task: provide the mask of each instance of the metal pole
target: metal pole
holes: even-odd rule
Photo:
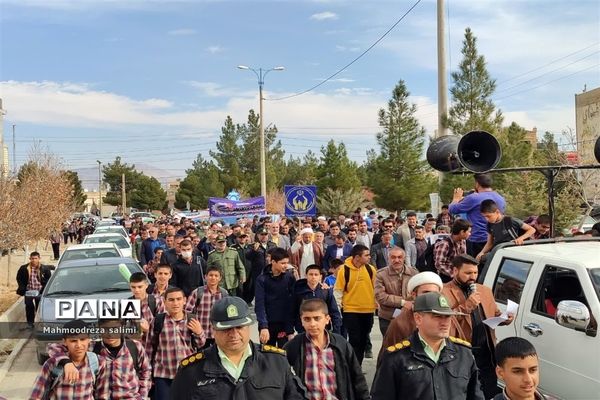
[[[12,143],[13,145],[13,174],[16,176],[17,171],[16,166],[16,148],[15,131],[16,125],[14,124],[12,125],[13,131]]]
[[[438,72],[438,125],[435,137],[438,138],[448,134],[448,130],[445,126],[444,121],[447,115],[447,85],[446,62],[446,45],[444,33],[445,31],[445,25],[444,0],[437,0],[437,50]],[[438,172],[438,185],[441,188],[443,182],[444,174],[443,172]]]
[[[98,166],[98,181],[99,185],[98,189],[99,197],[99,202],[100,218],[102,218],[102,186],[101,167],[101,161],[97,160]]]
[[[263,196],[266,203],[266,161],[265,152],[264,123],[263,104],[263,88],[264,82],[263,77],[263,72],[262,67],[259,71],[259,135],[260,157],[260,167],[261,189],[261,196]]]
[[[0,99],[0,177],[4,177],[5,176],[4,165],[4,134],[3,136],[4,118],[5,112],[3,108],[2,107],[2,99]]]
[[[124,216],[125,213],[126,207],[126,197],[125,178],[125,174],[122,174],[122,208],[121,212]]]
[[[444,120],[448,113],[447,84],[446,57],[445,26],[444,0],[437,0],[437,50],[438,72],[438,128],[436,138],[443,136],[448,134],[448,129],[444,125]]]

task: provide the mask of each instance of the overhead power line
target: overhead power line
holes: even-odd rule
[[[321,82],[303,91],[290,95],[282,97],[276,98],[265,98],[265,100],[276,101],[288,99],[300,96],[309,92],[321,86],[344,71],[360,59],[365,55],[380,42],[421,2],[421,0],[417,0],[391,27],[372,44],[365,50],[355,58],[347,64]]]

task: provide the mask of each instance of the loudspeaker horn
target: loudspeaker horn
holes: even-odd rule
[[[488,132],[482,131],[471,131],[461,137],[456,135],[449,135],[443,136],[432,141],[427,151],[427,161],[434,169],[444,172],[449,172],[462,167],[472,172],[479,173],[488,171],[497,166],[501,158],[501,150],[500,145],[496,138]]]
[[[600,135],[595,142],[594,153],[595,157],[598,163],[600,163]]]

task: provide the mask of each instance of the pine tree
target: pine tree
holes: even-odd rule
[[[126,190],[127,194],[132,190],[137,187],[139,174],[135,169],[135,165],[128,165],[127,163],[123,163],[121,157],[117,156],[114,162],[110,163],[102,168],[104,184],[109,186],[109,190],[104,197],[104,202],[111,205],[118,206],[122,204],[122,174],[125,174]],[[126,206],[131,206],[131,202],[127,195],[127,202]]]
[[[165,207],[166,197],[166,191],[162,188],[160,183],[157,179],[138,172],[136,177],[135,186],[130,190],[128,190],[127,201],[132,207],[142,210],[161,210]]]
[[[286,164],[285,172],[286,171],[283,181],[283,185],[311,185],[315,183],[316,179],[316,172],[319,162],[319,160],[315,154],[310,150],[302,158],[298,157],[290,157]]]
[[[259,120],[260,116],[254,112],[254,109],[249,111],[247,124],[242,125],[241,129],[242,151],[243,162],[242,169],[244,178],[249,195],[254,196],[260,195],[260,159]],[[265,142],[265,158],[267,185],[267,192],[274,190],[282,190],[281,186],[282,178],[285,173],[285,154],[280,141],[275,138],[278,131],[276,126],[265,126],[264,130]]]
[[[462,50],[463,58],[459,66],[459,71],[452,73],[453,86],[450,91],[452,96],[452,103],[447,121],[447,125],[453,133],[461,135],[473,130],[483,130],[493,133],[499,132],[503,119],[501,111],[496,109],[491,97],[495,90],[496,86],[495,80],[491,78],[487,70],[484,56],[477,53],[477,40],[469,27],[465,32],[465,37]]]
[[[428,195],[435,186],[435,177],[423,157],[425,138],[425,130],[419,123],[415,116],[416,106],[408,101],[409,94],[405,84],[401,79],[394,89],[387,110],[379,109],[379,124],[382,129],[377,135],[377,141],[379,145],[379,154],[374,151],[370,153],[370,161],[367,167],[367,173],[369,185],[375,194],[375,202],[377,206],[390,210],[411,209],[424,209],[429,201]]]
[[[451,89],[452,103],[445,123],[454,135],[462,135],[474,130],[483,130],[495,134],[500,133],[503,120],[501,111],[497,110],[491,98],[496,88],[496,83],[487,70],[484,56],[479,54],[477,48],[477,39],[469,27],[465,31],[465,37],[461,51],[463,58],[459,65],[459,70],[450,74],[454,84]],[[448,202],[452,200],[453,188],[460,187],[466,190],[473,188],[473,178],[469,175],[458,175],[446,173],[439,191],[442,202]]]
[[[87,198],[87,196],[83,190],[82,182],[77,174],[79,173],[69,170],[63,172],[64,177],[68,180],[72,189],[71,196],[72,194],[72,204],[73,210],[77,211],[81,211]]]
[[[211,157],[215,160],[217,166],[220,172],[220,178],[226,190],[230,190],[234,189],[241,190],[245,190],[244,178],[242,174],[242,148],[239,143],[242,135],[240,125],[234,123],[231,117],[228,115],[221,130],[221,135],[216,145],[217,150],[209,152]]]
[[[180,186],[176,194],[175,206],[181,209],[185,209],[188,201],[190,204],[190,209],[207,209],[209,197],[223,197],[225,194],[225,189],[220,179],[220,172],[218,168],[212,161],[207,161],[199,154],[193,164],[192,168],[186,171],[186,177],[181,181]]]
[[[317,185],[320,192],[328,188],[335,190],[347,191],[360,189],[361,183],[358,174],[358,168],[357,163],[350,160],[348,156],[345,144],[341,142],[337,146],[334,140],[330,140],[327,145],[321,147],[321,153],[320,162],[316,171]]]

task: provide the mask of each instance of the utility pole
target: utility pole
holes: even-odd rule
[[[447,83],[446,60],[445,24],[444,0],[437,0],[437,49],[438,71],[438,127],[436,137],[437,138],[448,134],[448,130],[444,125],[444,119],[447,115],[448,111],[447,101]]]
[[[264,130],[263,97],[263,88],[264,82],[262,73],[262,69],[260,69],[259,92],[259,134],[260,156],[260,167],[261,189],[261,197],[262,195],[266,202],[266,165],[265,146]]]
[[[17,172],[16,165],[17,167],[16,160],[16,148],[15,131],[16,125],[14,124],[12,125],[12,129],[13,137],[12,135],[13,153],[13,175],[15,175],[16,177]]]
[[[444,0],[437,0],[437,50],[438,72],[438,125],[435,137],[436,138],[448,135],[448,130],[445,126],[444,120],[446,117],[448,112],[447,99],[447,84],[446,59],[445,24],[445,4]],[[438,172],[438,185],[441,188],[443,182],[444,174],[443,172]]]
[[[5,111],[2,107],[2,99],[0,99],[0,177],[4,177],[5,175],[8,171],[4,171],[5,160],[4,159],[4,138],[3,134],[4,120]]]
[[[98,166],[98,184],[99,202],[100,218],[102,218],[102,185],[101,166],[102,165],[101,161],[97,160]]]
[[[123,172],[122,177],[122,209],[121,211],[123,215],[125,215],[126,205],[126,196],[125,179],[125,175]]]
[[[260,68],[257,70],[244,65],[239,65],[237,69],[246,70],[250,70],[254,72],[258,79],[259,91],[259,131],[260,161],[261,195],[266,200],[266,167],[265,144],[264,132],[263,97],[263,92],[264,80],[267,74],[272,71],[282,71],[286,68],[279,66],[267,70]]]

